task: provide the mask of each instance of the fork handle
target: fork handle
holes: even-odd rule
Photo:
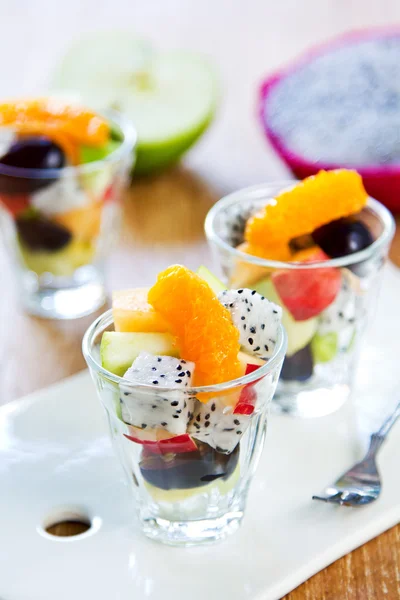
[[[400,416],[400,401],[399,403],[393,412],[384,422],[380,428],[374,435],[382,438],[382,442],[384,438],[385,438],[396,421]]]

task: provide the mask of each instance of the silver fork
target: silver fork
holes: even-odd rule
[[[400,402],[393,412],[384,422],[378,431],[372,434],[370,438],[370,442],[368,450],[364,458],[339,477],[335,483],[324,490],[321,495],[316,495],[312,496],[313,499],[336,504],[356,507],[368,504],[375,501],[379,496],[382,488],[380,477],[376,463],[376,456],[382,444],[386,438],[390,430],[400,415]]]

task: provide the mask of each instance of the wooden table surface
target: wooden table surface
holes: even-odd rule
[[[206,52],[212,56],[221,74],[221,107],[214,125],[182,165],[154,178],[134,182],[125,199],[125,221],[120,243],[107,264],[108,289],[150,284],[156,272],[173,262],[182,262],[195,269],[201,263],[210,263],[210,257],[203,235],[203,222],[206,212],[216,199],[228,191],[265,180],[287,177],[288,173],[265,143],[254,115],[256,89],[261,77],[312,44],[354,27],[400,22],[400,3],[396,0],[326,0],[319,2],[312,0],[284,0],[274,3],[263,0],[205,0],[195,3],[178,0],[155,0],[135,3],[128,0],[114,0],[108,13],[96,0],[69,0],[60,31],[57,3],[23,0],[14,7],[0,0],[0,46],[4,52],[10,44],[14,50],[1,65],[0,96],[40,90],[47,80],[55,58],[62,53],[72,34],[91,29],[120,26],[122,21],[165,47],[185,47]],[[81,338],[92,317],[73,322],[48,322],[23,315],[18,307],[12,275],[5,250],[0,243],[0,275],[2,283],[0,298],[0,404],[55,382],[84,368],[85,364],[80,351]],[[285,600],[376,600],[400,598],[400,524],[325,569],[287,596]],[[400,267],[400,231],[392,246],[392,258]],[[17,33],[26,43],[17,47],[13,42]],[[28,60],[23,50],[26,45],[30,47]]]

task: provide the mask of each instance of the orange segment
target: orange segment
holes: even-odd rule
[[[232,323],[229,311],[220,303],[217,297],[205,281],[185,267],[175,264],[159,274],[156,284],[148,292],[148,302],[170,323],[172,331],[178,338],[178,344],[183,358],[195,362],[195,385],[211,385],[231,380],[241,376],[243,370],[238,358],[239,346],[239,333]]]
[[[112,293],[112,305],[115,330],[122,332],[170,332],[170,326],[160,314],[156,312],[152,306],[148,303],[148,288],[137,288],[135,289],[116,291]]]
[[[103,146],[109,139],[109,126],[107,121],[95,113],[81,107],[63,103],[59,99],[49,98],[35,99],[4,103],[0,104],[0,126],[12,126],[17,131],[24,134],[40,133],[49,137],[60,144],[65,150],[69,157],[72,153],[71,143],[75,145]],[[73,164],[78,163],[77,156],[74,156]]]
[[[245,232],[245,238],[251,245],[263,248],[282,244],[298,236],[310,233],[320,226],[332,221],[358,212],[365,206],[368,197],[363,185],[361,177],[356,171],[344,170],[320,171],[317,175],[309,177],[292,188],[277,195],[275,203],[267,205],[248,220]]]

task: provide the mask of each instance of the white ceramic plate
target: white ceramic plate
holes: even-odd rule
[[[144,538],[136,528],[132,514],[132,502],[124,481],[123,474],[112,454],[104,418],[88,374],[84,372],[57,385],[5,406],[0,411],[0,598],[6,600],[111,600],[185,600],[219,600],[227,598],[231,600],[276,600],[331,562],[400,521],[400,481],[398,475],[400,455],[400,425],[396,426],[381,452],[380,463],[384,486],[381,498],[372,506],[356,509],[326,505],[311,500],[311,496],[358,458],[367,431],[379,423],[395,400],[391,392],[398,380],[398,347],[400,337],[397,300],[400,292],[400,274],[391,266],[386,273],[379,313],[359,370],[357,399],[358,413],[354,419],[350,403],[334,415],[313,420],[303,420],[272,416],[264,453],[250,493],[246,517],[240,532],[218,545],[186,549],[164,547]],[[42,526],[59,516],[86,515],[94,524],[86,534],[72,538],[55,538],[43,533]]]

